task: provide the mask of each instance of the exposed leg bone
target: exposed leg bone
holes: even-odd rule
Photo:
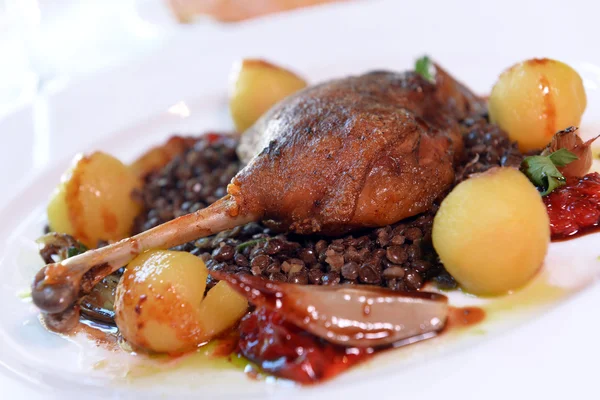
[[[88,291],[103,278],[125,265],[139,254],[150,249],[167,249],[190,241],[257,220],[257,216],[241,212],[238,204],[234,198],[228,195],[207,208],[178,218],[147,231],[102,248],[89,251],[61,262],[47,265],[37,273],[32,288],[32,298],[36,306],[46,313],[55,314],[64,312],[74,305],[80,296]]]

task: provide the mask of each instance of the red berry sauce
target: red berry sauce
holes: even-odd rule
[[[289,323],[279,314],[261,307],[242,318],[239,329],[240,337],[238,345],[240,351],[245,357],[259,365],[265,372],[304,384],[316,383],[333,377],[371,356],[373,349],[345,347],[331,344]]]
[[[596,173],[591,173],[581,178],[567,178],[567,184],[555,190],[543,199],[548,211],[550,219],[551,235],[553,241],[570,239],[576,236],[593,232],[600,229],[600,174]]]

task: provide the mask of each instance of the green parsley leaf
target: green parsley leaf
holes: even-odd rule
[[[24,289],[18,292],[17,293],[17,297],[18,297],[22,300],[27,301],[31,300],[31,295],[32,297],[31,290],[29,289]]]
[[[557,167],[562,167],[579,158],[575,155],[566,149],[562,148],[546,156],[539,155],[526,157],[521,165],[521,170],[539,190],[542,196],[547,195],[555,189],[565,184],[565,178],[558,169]]]
[[[415,66],[415,72],[422,76],[422,77],[430,82],[435,83],[435,68],[433,64],[428,56],[423,56],[416,61]]]
[[[252,247],[260,243],[265,242],[268,240],[265,238],[260,238],[258,239],[252,240],[239,244],[236,248],[237,251],[241,251],[248,247]]]
[[[556,166],[563,167],[579,158],[573,153],[564,148],[561,148],[556,151],[548,155],[548,157],[552,162]]]
[[[87,247],[82,244],[78,243],[76,246],[72,246],[67,249],[67,258],[71,258],[72,257],[83,253],[87,251]]]

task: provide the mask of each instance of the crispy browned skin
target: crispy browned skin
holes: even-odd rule
[[[447,191],[454,179],[454,160],[463,147],[457,121],[482,108],[480,101],[439,68],[435,84],[430,83],[414,73],[373,72],[365,75],[332,81],[306,89],[275,106],[245,134],[248,138],[259,137],[264,150],[235,177],[228,190],[241,201],[242,209],[279,222],[286,228],[301,233],[321,232],[328,234],[337,234],[361,227],[383,226],[426,211],[440,195]]]
[[[256,141],[255,146],[246,146],[253,155],[252,148],[264,149],[236,176],[228,187],[229,194],[206,208],[178,218],[132,237],[46,266],[36,275],[32,288],[33,302],[46,313],[46,322],[56,330],[66,331],[78,321],[78,298],[101,279],[126,264],[138,254],[149,249],[172,247],[261,219],[273,219],[286,228],[302,233],[339,234],[355,228],[386,225],[427,210],[435,200],[449,188],[454,178],[454,162],[462,149],[462,139],[457,122],[472,113],[480,113],[485,106],[482,102],[438,68],[435,84],[428,83],[414,73],[400,74],[380,72],[330,82],[304,90],[275,106],[243,137],[243,142]]]

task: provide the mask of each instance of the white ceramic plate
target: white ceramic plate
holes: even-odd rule
[[[600,286],[593,283],[600,272],[600,234],[551,245],[544,272],[528,289],[501,302],[485,323],[459,335],[451,335],[399,351],[390,352],[325,384],[309,388],[293,387],[289,384],[249,380],[241,371],[177,368],[170,372],[149,374],[136,378],[121,378],[132,358],[108,354],[81,338],[70,340],[45,332],[37,321],[35,309],[15,295],[28,286],[34,273],[41,267],[33,241],[41,232],[47,198],[75,152],[103,149],[127,161],[174,133],[196,133],[211,129],[231,129],[226,107],[227,74],[233,61],[243,56],[261,56],[293,68],[314,82],[337,76],[385,68],[399,70],[410,68],[415,58],[427,52],[474,90],[487,93],[500,71],[515,61],[537,55],[559,58],[575,66],[585,79],[589,100],[582,131],[588,135],[600,126],[600,56],[595,53],[594,10],[573,3],[568,10],[552,10],[546,2],[505,2],[494,4],[461,6],[448,4],[403,4],[380,2],[327,7],[247,23],[234,27],[188,27],[175,33],[169,43],[149,57],[74,85],[0,121],[4,143],[0,162],[3,172],[0,182],[7,189],[0,197],[0,257],[0,302],[4,316],[0,320],[0,368],[3,396],[36,398],[52,396],[73,397],[197,397],[216,398],[282,396],[289,398],[308,395],[314,398],[341,396],[348,398],[417,396],[454,398],[573,397],[591,398],[595,383],[596,360],[599,356],[597,307],[600,302]],[[478,299],[454,296],[455,303],[480,303]]]

